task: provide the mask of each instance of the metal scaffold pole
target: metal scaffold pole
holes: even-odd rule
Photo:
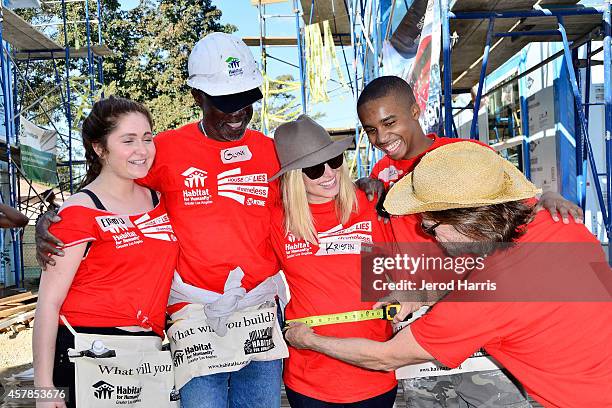
[[[65,112],[68,129],[67,128],[68,136],[68,145],[69,167],[69,188],[71,195],[73,192],[73,167],[72,163],[73,159],[72,144],[72,126],[71,103],[70,71],[70,49],[68,40],[67,25],[66,0],[61,0],[62,8],[63,30],[64,37],[65,57],[66,83],[66,87]]]
[[[7,53],[4,45],[3,34],[3,26],[4,20],[3,7],[0,3],[0,72],[2,84],[3,111],[5,122],[5,127],[4,125],[9,185],[9,205],[15,208],[17,203],[16,190],[17,192],[16,183],[15,170],[11,150],[11,136],[13,132],[12,120],[10,120],[13,116],[8,107],[12,105],[10,96],[11,88],[9,78],[9,67],[10,63],[7,58]],[[20,275],[22,270],[20,244],[19,236],[15,228],[10,228],[14,263],[14,272],[15,284],[19,287],[21,287],[22,280]]]
[[[294,10],[296,23],[296,29],[297,43],[298,53],[299,71],[301,87],[300,93],[301,97],[302,111],[303,113],[307,113],[306,99],[305,78],[305,64],[304,60],[303,47],[302,43],[303,39],[302,33],[300,25],[300,10],[298,0],[293,1],[294,6]],[[311,9],[311,14],[314,13],[314,6],[312,11]]]
[[[449,19],[449,0],[440,0],[442,27],[442,40],[443,60],[444,70],[443,68],[444,80],[444,128],[445,132],[444,136],[448,137],[452,137],[453,133],[452,92],[452,79],[451,56],[450,22]]]
[[[610,2],[606,2],[603,14],[604,35],[605,34],[603,45],[604,51],[604,91],[605,113],[605,128],[606,178],[608,221],[606,228],[608,239],[608,251],[609,263],[612,259],[612,244],[609,239],[612,235],[612,224],[610,221],[610,214],[612,207],[612,108],[612,71],[610,65],[612,62],[612,26],[611,6]],[[598,177],[595,173],[594,177]]]

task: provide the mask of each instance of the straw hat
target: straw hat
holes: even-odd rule
[[[391,188],[384,202],[384,207],[391,215],[402,215],[458,208],[470,208],[526,199],[533,197],[540,192],[516,167],[489,148],[475,143],[466,141],[444,145],[426,154],[412,172],[404,177]]]
[[[353,142],[352,136],[347,137],[338,141],[333,141],[326,130],[307,115],[303,114],[293,121],[287,122],[281,125],[275,130],[274,137],[275,148],[282,168],[268,180],[272,181],[288,171],[313,166],[324,162],[341,154],[351,146]]]

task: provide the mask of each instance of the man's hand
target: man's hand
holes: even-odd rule
[[[369,201],[373,201],[376,196],[378,199],[376,206],[376,210],[378,214],[378,220],[384,222],[385,224],[389,222],[390,215],[386,211],[383,206],[384,200],[386,193],[383,182],[377,179],[373,179],[368,177],[363,177],[355,182],[356,186],[365,193]]]
[[[559,216],[560,214],[564,224],[569,224],[569,215],[572,216],[576,223],[582,223],[584,215],[582,209],[574,203],[567,200],[557,193],[553,192],[545,192],[540,198],[533,211],[537,212],[546,209],[551,215],[555,222],[559,222]]]
[[[287,342],[294,347],[300,349],[310,349],[310,340],[316,335],[311,327],[303,323],[299,322],[291,322],[283,329],[285,333],[284,337]]]
[[[35,229],[36,257],[39,266],[45,271],[47,264],[55,265],[55,262],[50,255],[64,256],[64,253],[57,247],[63,247],[65,244],[53,235],[49,233],[49,228],[52,223],[60,222],[61,218],[53,211],[48,211],[40,217]]]
[[[361,190],[365,193],[369,201],[373,201],[375,196],[382,197],[385,191],[384,185],[382,181],[368,177],[364,177],[355,181],[355,185]]]
[[[425,304],[422,302],[402,302],[381,300],[373,305],[373,309],[380,309],[387,305],[391,304],[395,304],[399,303],[401,307],[399,312],[395,315],[393,319],[393,323],[399,323],[403,321],[411,314],[416,311],[420,309]]]

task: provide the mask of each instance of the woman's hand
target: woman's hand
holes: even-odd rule
[[[55,401],[50,401],[37,399],[36,404],[36,408],[67,408],[65,401],[61,400]],[[49,387],[45,387],[45,390],[49,392],[49,394],[55,394],[60,395],[60,394],[56,388],[52,385]],[[54,391],[56,392],[51,392]]]

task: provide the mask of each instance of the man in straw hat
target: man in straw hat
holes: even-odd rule
[[[411,86],[401,78],[396,76],[382,76],[371,81],[360,94],[357,105],[358,116],[371,144],[375,146],[386,155],[373,166],[370,176],[358,180],[356,184],[373,198],[375,192],[380,196],[393,184],[410,173],[424,155],[442,146],[453,143],[481,143],[477,141],[447,137],[440,137],[434,134],[424,134],[419,122],[420,109],[415,99]],[[446,399],[449,404],[463,404],[463,399],[474,401],[488,401],[495,400],[497,404],[504,406],[510,403],[529,405],[511,380],[500,370],[489,371],[482,373],[473,373],[445,375],[406,379],[403,387],[406,400],[418,408],[429,408],[437,405],[439,400]],[[421,231],[417,217],[404,216],[391,218],[391,225],[395,239],[402,243],[432,242],[432,238]],[[548,192],[539,199],[537,209],[544,207],[550,211],[554,220],[559,220],[558,211],[564,222],[569,222],[569,214],[580,223],[582,218],[582,210],[556,193]],[[403,319],[411,310],[402,309],[399,317]],[[498,395],[506,395],[502,399]]]
[[[175,377],[183,408],[232,407],[267,408],[280,405],[282,358],[288,354],[276,318],[253,322],[248,332],[236,336],[236,322],[249,317],[247,309],[265,305],[265,316],[276,315],[275,295],[284,296],[283,282],[278,275],[279,267],[269,240],[271,207],[279,200],[278,182],[269,182],[268,178],[279,170],[279,166],[272,139],[248,127],[253,115],[253,104],[263,97],[260,88],[263,78],[249,49],[241,39],[226,33],[215,32],[208,35],[196,43],[189,56],[187,81],[195,102],[202,112],[201,120],[159,134],[154,140],[157,151],[155,161],[147,176],[138,182],[163,193],[180,247],[180,253],[168,308],[175,323],[168,331],[174,359]],[[38,255],[43,262],[53,262],[46,254],[58,254],[61,243],[40,227]],[[278,333],[278,338],[259,338],[256,333]],[[247,347],[246,342],[255,342],[266,347]],[[143,225],[155,225],[156,220],[151,220]],[[49,240],[52,245],[43,245],[43,240]]]
[[[610,271],[599,243],[583,225],[555,223],[547,212],[532,213],[532,199],[538,191],[516,168],[488,148],[471,143],[456,143],[441,147],[425,155],[409,176],[402,179],[391,189],[385,201],[386,210],[396,215],[421,213],[421,229],[430,235],[453,257],[469,255],[483,259],[485,269],[474,268],[467,278],[457,281],[494,283],[508,285],[506,292],[498,295],[489,286],[488,293],[461,290],[459,285],[427,313],[385,343],[359,339],[343,339],[320,336],[307,326],[295,323],[286,331],[286,338],[294,347],[310,349],[359,366],[375,370],[393,370],[408,364],[416,364],[435,360],[448,367],[455,368],[481,347],[520,380],[532,396],[547,407],[612,406],[612,353],[610,347],[612,343],[612,313]],[[503,263],[514,251],[521,255],[510,257],[515,264]],[[569,274],[559,268],[570,263]],[[504,242],[513,246],[495,247]],[[534,295],[531,283],[538,285]],[[462,248],[461,243],[474,244]]]

